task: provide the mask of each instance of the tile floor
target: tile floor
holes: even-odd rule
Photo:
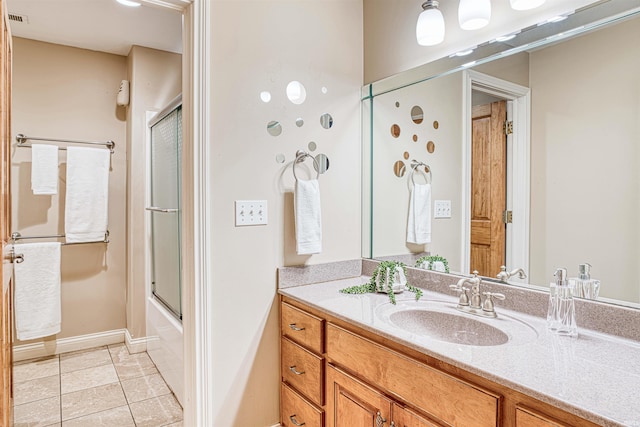
[[[182,409],[146,352],[130,354],[124,344],[119,344],[39,359],[18,362],[14,364],[14,415],[15,427],[36,427],[53,426],[96,427],[101,426],[118,427],[135,426],[139,427],[182,426]]]

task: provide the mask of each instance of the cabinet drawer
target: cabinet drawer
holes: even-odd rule
[[[295,427],[303,425],[306,427],[324,427],[324,412],[317,408],[307,401],[299,394],[285,384],[281,382],[281,422],[283,427]]]
[[[516,427],[569,427],[568,425],[555,421],[545,415],[523,407],[517,405],[516,410]]]
[[[318,354],[322,354],[324,350],[323,345],[323,334],[324,320],[303,311],[286,303],[281,303],[281,332],[283,336],[287,336],[292,340]]]
[[[498,426],[499,414],[500,396],[485,390],[430,367],[334,325],[329,324],[327,328],[327,357],[334,363],[346,367],[364,380],[377,387],[388,391],[402,400],[431,416],[448,424],[456,426],[492,427]]]
[[[281,367],[282,379],[308,398],[315,403],[321,406],[324,404],[323,394],[324,374],[324,359],[310,352],[302,347],[283,337],[281,347],[282,352],[281,357],[282,365]]]

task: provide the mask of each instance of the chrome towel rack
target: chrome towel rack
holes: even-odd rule
[[[298,150],[296,153],[296,157],[294,161],[292,166],[294,178],[298,180],[296,173],[296,165],[300,163],[304,162],[305,159],[309,157],[309,158],[313,159],[313,163],[317,173],[316,179],[318,179],[320,174],[320,168],[315,157],[307,152],[303,150]]]
[[[11,235],[12,242],[15,244],[18,240],[44,239],[57,238],[63,238],[67,235],[63,234],[54,235],[32,236],[23,236],[18,232],[13,232]],[[63,246],[70,245],[86,244],[95,243],[109,243],[109,231],[107,230],[104,236],[104,240],[100,241],[86,242],[62,243]]]
[[[30,147],[33,145],[27,142],[30,140],[33,141],[39,141],[58,142],[79,144],[94,145],[98,145],[105,146],[109,149],[111,153],[114,153],[115,142],[110,140],[105,142],[83,141],[78,140],[62,139],[35,137],[27,136],[23,134],[16,135],[17,147]],[[60,147],[59,150],[67,150],[67,147]]]

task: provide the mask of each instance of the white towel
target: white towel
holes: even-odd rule
[[[14,245],[15,254],[24,254],[24,262],[14,264],[15,290],[15,317],[17,337],[20,341],[44,337],[58,333],[61,329],[60,264],[60,252],[61,244],[57,242],[47,242],[45,243],[30,243]]]
[[[294,199],[295,211],[296,246],[298,255],[321,253],[322,248],[321,204],[320,199],[319,183],[317,179],[307,181],[301,180],[296,180]]]
[[[78,147],[69,147],[67,155],[67,172],[65,218],[65,227],[66,241],[70,243],[98,241],[104,240],[108,222],[108,186],[110,155],[110,151],[106,149]]]
[[[431,184],[414,184],[411,193],[409,207],[407,234],[407,243],[424,244],[431,242]]]
[[[40,144],[33,144],[31,152],[32,158],[31,181],[31,187],[34,195],[54,195],[58,193],[58,147],[54,145]]]

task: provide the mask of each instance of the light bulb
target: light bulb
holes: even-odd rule
[[[429,1],[425,3],[426,7],[419,16],[416,27],[416,36],[418,44],[425,46],[432,46],[441,43],[444,39],[445,31],[445,27],[443,15],[437,8],[437,2],[433,2],[435,5],[431,6],[432,2]]]
[[[544,3],[545,3],[545,0],[510,0],[510,4],[513,10],[527,10],[532,9],[538,7]]]
[[[491,0],[460,0],[458,11],[459,24],[462,29],[467,30],[474,30],[482,28],[488,24],[491,16]]]

